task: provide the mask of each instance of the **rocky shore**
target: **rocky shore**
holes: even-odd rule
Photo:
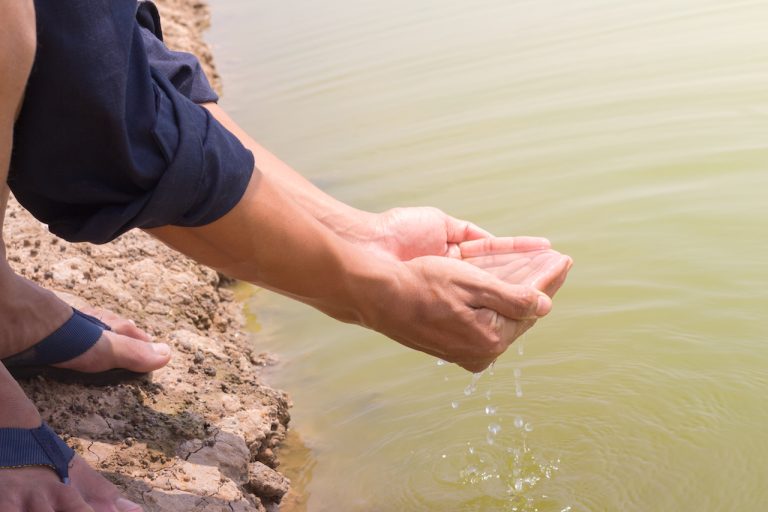
[[[12,200],[7,214],[5,232],[9,258],[16,271],[57,292],[76,305],[81,300],[121,313],[175,350],[171,364],[146,379],[103,387],[52,382],[39,377],[22,384],[44,418],[92,465],[120,487],[130,499],[143,505],[146,511],[248,512],[276,510],[290,483],[276,471],[278,462],[275,450],[285,438],[291,404],[286,394],[266,386],[261,379],[262,368],[272,363],[269,355],[259,352],[243,329],[241,308],[219,274],[182,257],[142,232],[130,232],[109,245],[70,244],[57,239]],[[198,54],[216,88],[221,86],[210,51],[200,36],[210,21],[207,6],[192,0],[158,0],[168,46]]]

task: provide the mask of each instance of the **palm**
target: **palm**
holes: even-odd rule
[[[452,245],[464,241],[474,239],[488,235],[468,222],[458,221],[448,216],[438,209],[426,207],[414,207],[412,208],[396,208],[382,213],[377,220],[375,227],[375,244],[378,249],[402,261],[406,261],[421,256],[449,256]]]
[[[391,257],[404,261],[424,256],[445,256],[465,260],[510,284],[520,284],[532,286],[552,296],[562,284],[570,264],[570,259],[555,251],[549,249],[550,245],[546,239],[535,237],[511,237],[497,238],[471,223],[453,218],[435,208],[425,207],[394,208],[381,214],[372,225],[375,234],[371,240],[375,248]]]

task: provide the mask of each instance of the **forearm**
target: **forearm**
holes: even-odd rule
[[[274,185],[289,193],[301,207],[313,217],[338,234],[345,235],[354,235],[353,231],[366,224],[373,214],[352,207],[332,197],[320,189],[253,139],[218,105],[212,103],[204,105],[219,122],[230,131],[253,153],[257,166],[264,176],[270,180]]]
[[[147,230],[153,235],[174,248],[200,262],[235,278],[253,283],[285,294],[309,304],[342,321],[361,323],[359,307],[359,284],[369,278],[363,274],[374,272],[369,259],[361,250],[335,234],[296,203],[275,181],[273,175],[261,174],[257,168],[244,196],[235,208],[220,219],[206,226],[191,228],[169,226]]]

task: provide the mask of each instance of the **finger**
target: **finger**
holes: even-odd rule
[[[502,338],[507,345],[508,346],[512,345],[515,341],[536,324],[536,319],[518,321],[506,319],[503,319]]]
[[[529,329],[536,323],[537,319],[521,320],[512,320],[502,316],[495,312],[492,312],[492,321],[494,329],[499,335],[502,345],[495,357],[500,356],[512,343]]]
[[[469,302],[472,307],[481,308],[487,308],[511,319],[529,319],[544,316],[551,310],[552,305],[551,300],[547,295],[533,287],[507,283],[483,271],[479,271],[483,276],[477,276],[477,280],[469,286],[472,296]]]
[[[494,237],[470,240],[460,243],[460,246],[463,258],[507,253],[531,251],[551,248],[551,244],[548,239],[540,237],[519,236],[517,237]]]
[[[553,261],[561,259],[561,255],[555,251],[551,250],[541,250],[539,251],[532,251],[481,256],[469,258],[465,258],[464,261],[492,273],[498,277],[502,278],[507,282],[514,282],[510,280],[514,274],[518,274],[516,283],[520,283],[524,277],[532,272],[545,266],[547,261]]]
[[[461,259],[461,251],[457,243],[449,243],[447,248],[446,255],[447,257],[455,259]]]
[[[459,243],[467,241],[492,237],[493,235],[487,231],[468,221],[462,220],[446,215],[445,220],[447,239],[448,243]]]
[[[543,292],[552,297],[563,284],[572,265],[572,259],[567,256],[559,256],[561,257],[548,263],[546,267],[535,273],[532,273],[523,280],[521,284],[531,286]]]

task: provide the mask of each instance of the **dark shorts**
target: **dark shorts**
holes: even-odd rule
[[[170,225],[203,226],[223,216],[241,199],[254,169],[253,155],[198,103],[217,101],[196,59],[188,54],[169,51],[162,42],[162,34],[154,6],[130,0],[35,0],[38,36],[38,50],[19,119],[15,126],[9,185],[20,203],[57,235],[71,241],[107,242],[135,227],[146,228]]]

